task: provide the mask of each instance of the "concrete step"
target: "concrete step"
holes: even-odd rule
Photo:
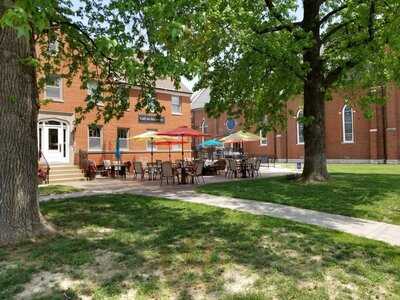
[[[82,172],[79,168],[78,166],[69,164],[57,164],[55,165],[50,165],[50,166],[49,182],[52,184],[56,183],[60,183],[74,181],[78,181],[85,180],[85,178]]]

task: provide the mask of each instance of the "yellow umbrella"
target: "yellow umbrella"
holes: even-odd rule
[[[151,163],[153,163],[153,145],[155,141],[173,141],[177,140],[177,138],[169,136],[157,135],[157,131],[147,131],[145,132],[140,134],[129,138],[137,141],[150,141],[151,143]]]
[[[259,141],[260,139],[261,138],[257,135],[249,132],[239,131],[225,137],[219,140],[222,141],[220,142],[227,143],[244,142]]]

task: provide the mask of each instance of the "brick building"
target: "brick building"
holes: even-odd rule
[[[389,98],[385,106],[374,106],[374,118],[366,119],[362,112],[345,104],[344,94],[336,93],[332,95],[333,99],[326,103],[326,149],[329,162],[376,162],[400,163],[400,89],[392,84],[383,89]],[[282,161],[301,161],[304,157],[304,141],[302,131],[304,126],[297,122],[297,117],[302,114],[302,99],[296,99],[287,103],[287,110],[295,112],[297,116],[288,116],[287,130],[280,132],[270,132],[264,137],[260,136],[260,141],[245,143],[244,151],[252,156],[264,156],[275,157]],[[219,138],[236,131],[240,128],[241,120],[229,120],[225,114],[216,119],[207,117],[204,111],[204,106],[210,99],[209,91],[206,89],[192,94],[192,128],[203,130],[213,137]]]
[[[113,120],[106,124],[100,123],[95,129],[89,126],[95,118],[95,113],[89,113],[85,119],[78,125],[74,125],[76,107],[85,105],[85,100],[91,89],[85,90],[81,89],[81,82],[77,77],[69,87],[60,77],[54,76],[51,84],[46,86],[42,97],[51,101],[40,108],[38,119],[38,141],[39,147],[47,161],[51,164],[69,164],[76,163],[79,150],[88,151],[88,158],[94,160],[98,163],[105,159],[115,160],[115,146],[118,135],[120,139],[121,154],[122,160],[137,160],[150,161],[149,147],[146,143],[133,141],[130,137],[149,130],[164,130],[173,129],[179,126],[191,126],[190,119],[190,101],[191,91],[182,84],[180,89],[176,90],[173,83],[168,80],[158,80],[156,86],[156,97],[166,109],[163,113],[161,118],[156,119],[153,115],[135,111],[134,107],[138,97],[139,89],[131,88],[130,93],[130,108],[120,120]],[[155,150],[154,159],[168,159],[168,147],[159,145]],[[172,158],[177,159],[181,157],[180,144],[172,149]],[[190,145],[186,144],[184,148],[186,155],[191,156]]]

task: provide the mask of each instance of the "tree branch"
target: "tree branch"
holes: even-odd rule
[[[348,7],[348,5],[346,4],[343,5],[338,7],[339,8],[334,9],[330,12],[326,14],[322,19],[321,17],[320,23],[319,21],[320,25],[321,25],[328,21],[331,17]]]
[[[267,27],[262,29],[254,28],[252,29],[258,34],[263,34],[280,31],[285,29],[289,31],[290,32],[292,32],[295,27],[300,26],[301,26],[302,22],[293,22],[291,23],[283,24],[271,27]]]
[[[268,26],[262,29],[254,28],[253,29],[256,33],[261,34],[269,33],[284,30],[288,30],[289,32],[293,31],[294,28],[302,25],[302,22],[289,22],[286,20],[279,14],[275,11],[275,8],[272,0],[265,0],[265,4],[271,15],[279,21],[282,24],[271,27]]]
[[[336,33],[337,32],[341,29],[352,23],[355,20],[350,20],[339,24],[328,31],[322,36],[321,41],[322,43],[326,43],[328,41],[329,37]]]
[[[344,70],[353,68],[354,67],[358,64],[358,62],[353,60],[349,60],[341,66],[340,66],[328,73],[324,80],[323,85],[326,88],[330,87],[335,81],[337,81],[343,72]]]

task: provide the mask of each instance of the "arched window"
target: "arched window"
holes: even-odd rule
[[[304,144],[304,137],[303,133],[304,125],[302,122],[299,122],[299,119],[303,117],[303,110],[300,109],[297,113],[297,117],[296,115],[297,121],[297,144]]]
[[[342,121],[343,141],[345,143],[353,143],[354,141],[354,137],[353,130],[354,132],[353,123],[353,111],[351,107],[347,105],[345,105],[342,110]]]

